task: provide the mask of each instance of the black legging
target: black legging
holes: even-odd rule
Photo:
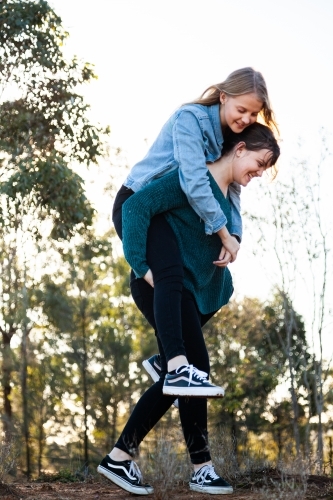
[[[159,335],[167,361],[179,355],[186,355],[182,334],[181,317],[181,299],[183,287],[183,282],[184,272],[180,253],[177,241],[173,232],[163,215],[156,215],[151,221],[147,237],[147,261],[153,275],[154,283],[154,315]],[[122,240],[122,204],[133,194],[132,190],[122,186],[117,195],[114,204],[112,217],[117,234]]]

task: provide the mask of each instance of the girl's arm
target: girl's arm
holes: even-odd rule
[[[174,155],[179,167],[179,174],[180,184],[190,204],[195,211],[205,223],[205,232],[209,235],[216,232],[227,224],[227,220],[217,201],[214,197],[209,183],[205,152],[205,139],[208,140],[205,136],[205,131],[208,127],[208,116],[206,124],[202,122],[200,127],[200,121],[190,110],[183,109],[175,121],[173,128]]]
[[[228,188],[229,194],[229,198],[231,209],[231,224],[230,233],[235,236],[236,236],[240,243],[242,236],[242,219],[240,214],[241,212],[240,202],[241,186],[236,182],[230,184]]]
[[[224,247],[232,256],[232,261],[236,260],[236,256],[239,249],[239,244],[236,239],[232,237],[226,228],[227,219],[219,204],[213,195],[208,178],[208,172],[206,164],[205,149],[205,145],[208,141],[208,135],[213,132],[209,131],[208,118],[200,120],[189,110],[183,109],[175,121],[173,128],[174,156],[178,163],[180,184],[191,206],[204,222],[206,234],[217,233],[220,237]],[[238,209],[240,204],[239,199],[239,193],[234,192],[232,201],[231,232],[241,239],[241,222],[233,225],[234,220],[241,221],[241,217]],[[208,123],[204,123],[206,119]]]
[[[137,277],[144,277],[149,269],[146,258],[147,235],[150,221],[153,216],[180,206],[187,205],[187,200],[179,185],[178,171],[174,171],[169,174],[148,184],[147,186],[131,196],[122,206],[123,242],[124,255]]]

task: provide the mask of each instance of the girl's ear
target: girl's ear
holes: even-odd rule
[[[246,143],[244,141],[240,141],[235,147],[235,155],[238,157],[240,157],[245,153],[246,149]]]
[[[220,100],[221,104],[225,104],[226,98],[226,94],[224,92],[220,92]]]

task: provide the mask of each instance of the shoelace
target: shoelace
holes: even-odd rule
[[[188,371],[190,375],[189,380],[189,385],[191,384],[193,376],[194,376],[200,380],[205,381],[203,380],[207,380],[208,375],[206,372],[199,370],[192,365],[188,365],[184,370]]]
[[[197,373],[199,377],[203,377],[204,379],[208,379],[208,374],[205,372],[198,369],[194,367],[193,367],[196,372]]]
[[[129,470],[129,474],[134,476],[138,478],[139,482],[142,483],[143,478],[140,470],[136,462],[132,461],[131,461]]]
[[[209,475],[210,476],[212,480],[219,479],[219,477],[216,473],[213,465],[204,465],[195,475],[195,477],[199,486],[203,486],[203,485],[206,480],[207,475]]]

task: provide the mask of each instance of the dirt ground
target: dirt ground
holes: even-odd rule
[[[0,498],[3,500],[16,500],[20,499],[33,500],[70,500],[74,499],[87,500],[133,500],[136,498],[142,498],[124,491],[115,485],[110,484],[90,484],[80,483],[68,484],[54,483],[50,484],[47,483],[43,484],[11,485],[12,493],[6,492],[0,486]],[[192,492],[185,486],[167,498],[174,500],[203,500],[212,499],[212,495],[203,494]],[[251,495],[247,492],[238,492],[228,496],[240,500],[253,500],[258,498],[256,494]],[[154,500],[154,495],[150,495],[146,497]]]
[[[83,500],[133,500],[140,497],[126,492],[106,480],[102,478],[89,482],[67,483],[51,482],[53,483],[19,483],[15,482],[9,485],[4,484],[0,485],[0,500],[74,500],[78,499]],[[249,486],[245,488],[237,488],[233,494],[222,497],[227,498],[241,500],[257,500],[262,498],[269,500],[278,498],[281,499],[302,498],[315,500],[320,499],[333,499],[333,494],[332,479],[324,477],[314,476],[308,477],[308,487],[306,496],[294,496],[295,492],[290,496],[290,492],[283,493],[279,491],[278,495],[272,491],[272,494],[266,492],[265,496],[261,496],[260,489]],[[211,495],[198,493],[190,491],[187,485],[183,485],[173,492],[166,496],[156,493],[146,497],[155,500],[206,500],[219,497],[220,499],[221,495],[213,497]]]

